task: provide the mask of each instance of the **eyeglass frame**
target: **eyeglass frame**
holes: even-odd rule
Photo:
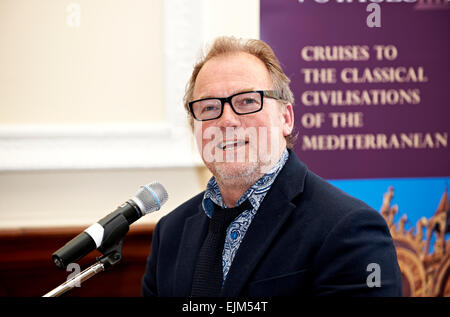
[[[280,100],[282,99],[278,96],[278,92],[274,90],[255,90],[253,91],[246,91],[237,93],[230,96],[222,98],[218,97],[211,97],[194,100],[188,103],[189,109],[194,119],[198,121],[207,121],[219,119],[223,114],[223,110],[226,102],[228,103],[235,114],[240,115],[245,115],[255,113],[261,111],[263,108],[263,103],[264,97],[272,98],[273,99]],[[259,93],[261,97],[261,107],[257,110],[249,112],[243,113],[238,113],[235,109],[231,101],[233,97],[239,95],[247,93]],[[208,119],[198,119],[195,115],[193,109],[193,103],[203,101],[205,100],[219,100],[221,103],[221,109],[220,113],[217,117]]]

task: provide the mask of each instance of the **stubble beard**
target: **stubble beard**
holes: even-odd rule
[[[216,180],[219,185],[228,186],[232,186],[242,188],[247,188],[254,184],[261,176],[259,162],[244,162],[240,163],[215,162],[205,164],[214,176]]]

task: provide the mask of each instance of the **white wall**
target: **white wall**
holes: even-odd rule
[[[0,81],[0,93],[2,106],[0,110],[0,123],[22,124],[81,123],[114,122],[120,121],[143,122],[159,121],[164,119],[163,107],[150,107],[163,104],[163,70],[162,1],[140,1],[80,0],[74,1],[30,0],[1,0],[0,5]],[[77,8],[79,8],[79,25],[74,21]],[[71,3],[79,6],[70,6]]]
[[[141,219],[139,223],[152,223],[190,197],[203,190],[210,174],[201,164],[188,128],[181,100],[187,79],[200,50],[206,42],[219,35],[259,38],[259,0],[155,0],[151,1],[101,0],[54,1],[48,0],[1,0],[0,7],[0,228],[40,227],[88,225],[102,217],[136,192],[139,185],[155,181],[162,183],[169,192],[169,201],[161,211]]]

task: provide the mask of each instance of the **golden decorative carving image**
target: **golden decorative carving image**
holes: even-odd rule
[[[408,230],[405,229],[405,224],[408,219],[406,214],[403,214],[397,222],[393,221],[398,212],[398,205],[390,206],[394,195],[394,188],[390,186],[388,190],[384,195],[383,202],[380,211],[387,223],[395,245],[399,264],[402,274],[402,280],[403,296],[410,297],[450,297],[450,239],[445,239],[446,234],[450,232],[450,213],[448,193],[447,187],[434,214],[431,218],[422,217],[417,222],[415,227]]]

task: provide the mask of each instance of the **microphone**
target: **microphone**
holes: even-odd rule
[[[58,268],[65,269],[69,263],[74,263],[95,249],[98,249],[102,252],[120,241],[129,230],[129,225],[148,213],[159,210],[163,204],[167,202],[168,198],[168,193],[160,183],[154,182],[150,184],[141,186],[136,195],[117,208],[116,210],[103,218],[86,229],[62,247],[52,254],[52,259]]]

